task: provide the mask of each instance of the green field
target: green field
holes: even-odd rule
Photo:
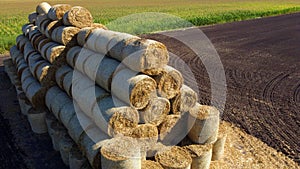
[[[195,0],[153,0],[149,1],[145,0],[100,0],[96,1],[92,0],[64,1],[57,1],[49,0],[49,4],[68,3],[72,5],[79,5],[88,8],[92,13],[94,17],[94,21],[105,24],[111,29],[136,34],[148,33],[161,30],[174,29],[182,27],[196,26],[237,21],[267,16],[291,13],[300,11],[300,0],[287,0],[283,1],[277,0],[270,1],[248,0],[207,0],[203,1]],[[21,26],[27,22],[27,17],[30,12],[34,11],[37,4],[42,1],[28,0],[0,0],[0,53],[5,53],[15,42],[15,37],[21,33]],[[132,16],[117,20],[116,19],[130,15]],[[170,16],[171,15],[182,18],[180,19]],[[157,14],[159,13],[165,13],[170,15]],[[156,12],[146,14],[143,12]],[[132,15],[131,14],[139,13],[137,15]]]

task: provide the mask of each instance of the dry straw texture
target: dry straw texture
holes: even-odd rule
[[[172,147],[168,150],[160,152],[158,152],[155,156],[155,160],[161,164],[165,169],[189,169],[191,165],[192,161],[192,159],[189,154],[186,150],[180,147],[175,146],[173,147]]]

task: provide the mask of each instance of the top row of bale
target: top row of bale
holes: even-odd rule
[[[40,32],[54,41],[66,46],[74,46],[79,45],[95,52],[107,55],[121,62],[126,66],[134,71],[141,72],[148,75],[158,75],[163,71],[163,67],[166,66],[169,60],[169,55],[167,49],[164,44],[153,40],[140,38],[140,37],[125,33],[117,32],[108,30],[104,25],[97,23],[93,23],[93,18],[90,12],[86,8],[78,6],[73,7],[68,4],[58,4],[52,6],[45,2],[38,4],[35,12],[31,13],[28,18],[31,25],[36,25]],[[25,25],[23,32],[26,34],[27,29]]]
[[[93,19],[92,15],[87,9],[83,7],[77,6],[72,7],[71,5],[67,4],[59,4],[52,6],[45,2],[41,2],[36,8],[36,12],[34,12],[29,15],[29,19],[30,23],[31,23],[35,22],[34,18],[35,18],[39,15],[47,15],[49,19],[53,20],[53,21],[62,19],[65,26],[66,25],[70,25],[80,28],[88,27],[92,25],[93,23]]]

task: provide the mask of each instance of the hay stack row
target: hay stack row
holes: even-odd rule
[[[29,23],[22,27],[23,34],[17,37],[15,46],[11,48],[10,52],[12,59],[8,65],[15,70],[11,77],[19,81],[15,84],[24,101],[20,101],[20,105],[26,103],[32,106],[31,111],[24,110],[24,114],[35,114],[32,124],[32,129],[41,127],[38,133],[48,132],[52,139],[54,149],[60,151],[63,161],[72,168],[82,168],[87,167],[108,169],[113,168],[135,169],[146,168],[190,168],[194,169],[209,168],[210,160],[218,160],[222,158],[226,136],[224,129],[220,123],[219,112],[216,108],[199,104],[197,94],[189,87],[185,85],[181,73],[173,67],[167,65],[169,58],[168,51],[164,44],[150,39],[145,39],[132,35],[108,30],[104,25],[94,23],[91,13],[83,7],[61,4],[52,6],[44,2],[36,6],[36,11],[28,15]]]

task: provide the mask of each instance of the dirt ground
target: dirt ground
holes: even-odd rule
[[[300,50],[300,19],[300,13],[255,20],[203,27],[200,28],[209,38],[217,50],[225,69],[227,85],[227,100],[223,118],[238,127],[232,127],[226,146],[225,166],[236,168],[300,168],[291,159],[299,163],[299,157],[300,149],[299,145],[300,107]],[[0,119],[1,129],[0,153],[1,168],[65,168],[60,159],[58,153],[52,150],[50,138],[46,135],[36,135],[31,132],[25,117],[20,114],[14,90],[9,81],[7,76],[3,71],[3,67],[0,67],[0,110],[1,114]],[[200,102],[204,104],[210,104],[210,85],[208,76],[202,63],[191,50],[180,42],[158,34],[144,35],[149,38],[158,40],[166,44],[169,50],[182,58],[192,69],[195,74],[200,90]],[[177,31],[173,33],[189,37],[193,42],[193,34],[187,34],[183,31]]]
[[[224,126],[226,126],[226,132],[227,136],[225,144],[224,157],[223,159],[218,161],[212,162],[211,167],[213,169],[268,169],[272,168],[281,169],[295,169],[299,168],[299,165],[291,159],[286,156],[282,153],[278,152],[274,149],[268,146],[263,142],[257,138],[250,135],[246,133],[231,123],[225,121]]]
[[[300,145],[300,67],[300,13],[239,22],[203,27],[200,28],[212,42],[218,53],[225,69],[227,88],[227,97],[225,110],[223,116],[224,120],[234,123],[248,133],[260,139],[268,145],[285,154],[299,163]],[[210,104],[210,85],[208,75],[200,59],[190,49],[180,42],[175,39],[159,34],[152,34],[145,37],[157,40],[166,44],[168,50],[177,55],[187,63],[194,73],[197,80],[200,91],[200,102],[204,104]],[[197,42],[194,37],[193,31],[181,31],[175,31],[170,34],[188,37],[192,43]]]

